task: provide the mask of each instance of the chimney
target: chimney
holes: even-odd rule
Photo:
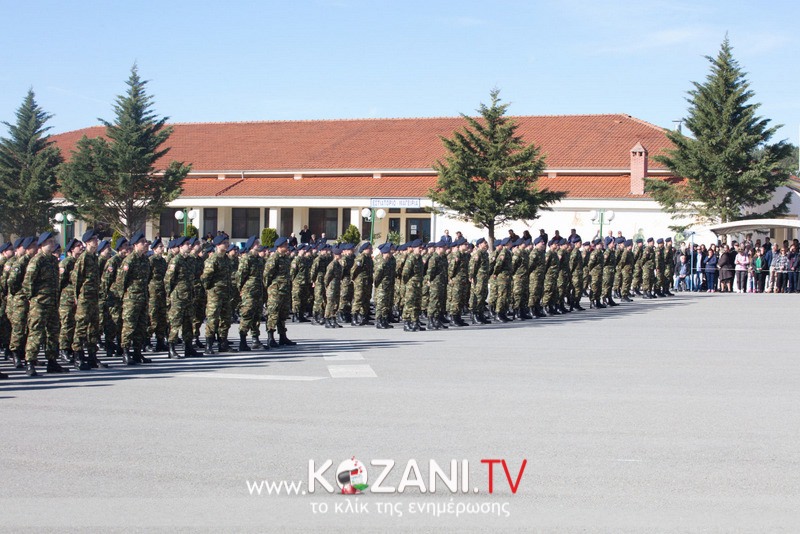
[[[630,179],[630,186],[631,194],[636,195],[644,195],[644,179],[647,175],[648,167],[648,152],[639,142],[631,149],[630,156],[630,168],[631,172]]]

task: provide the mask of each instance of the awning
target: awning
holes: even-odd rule
[[[796,229],[800,230],[800,220],[794,219],[748,219],[719,224],[711,226],[708,229],[716,235],[726,235],[780,228],[789,229]]]

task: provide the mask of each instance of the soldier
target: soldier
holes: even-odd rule
[[[206,291],[206,333],[208,353],[213,355],[213,344],[216,339],[218,343],[218,352],[222,353],[231,351],[228,339],[232,313],[231,309],[234,291],[233,289],[234,275],[230,258],[227,254],[229,239],[226,234],[219,234],[212,240],[216,251],[206,259],[201,277],[202,283]]]
[[[11,357],[11,352],[9,347],[11,330],[10,322],[6,314],[7,292],[7,286],[5,272],[5,266],[10,259],[14,257],[14,251],[10,242],[5,242],[0,248],[0,347],[4,352],[3,359],[7,360]],[[0,373],[0,378],[8,376]]]
[[[311,259],[310,253],[308,248],[304,243],[297,248],[297,254],[292,260],[290,271],[290,275],[292,282],[292,322],[309,322],[305,315],[309,298],[311,285],[310,279]]]
[[[122,295],[118,293],[115,287],[119,269],[125,257],[129,254],[130,248],[128,241],[125,237],[119,237],[116,246],[116,255],[110,256],[104,264],[104,269],[101,284],[101,295],[105,295],[103,324],[105,339],[106,356],[110,358],[116,355],[122,355],[121,331],[122,323]]]
[[[25,353],[27,341],[28,327],[29,300],[23,290],[23,283],[30,260],[35,256],[38,251],[37,239],[33,237],[27,237],[14,243],[19,245],[15,248],[15,258],[13,262],[9,261],[5,268],[8,275],[7,280],[7,285],[9,297],[7,305],[8,313],[12,328],[9,346],[14,356],[16,369],[25,369]]]
[[[559,310],[563,313],[569,313],[571,309],[566,308],[565,301],[568,297],[571,291],[569,287],[571,282],[570,261],[570,255],[569,244],[566,238],[561,237],[559,240],[559,248],[558,252],[559,264],[559,272],[557,281],[558,291],[557,305]]]
[[[672,285],[675,269],[675,250],[673,247],[671,236],[664,239],[665,246],[664,249],[664,275],[662,287],[662,291],[665,296],[675,296],[670,291],[671,283]]]
[[[431,246],[432,252],[429,258],[425,277],[425,282],[429,288],[429,293],[427,313],[430,330],[437,330],[448,327],[442,323],[442,316],[444,313],[444,297],[448,282],[448,271],[454,263],[448,263],[447,254],[447,246],[446,241],[442,240]],[[460,318],[457,313],[453,318],[454,323],[458,324],[455,319]]]
[[[580,306],[580,302],[582,295],[584,285],[583,280],[583,255],[581,239],[579,235],[575,234],[569,238],[574,249],[570,252],[569,263],[569,267],[571,280],[570,291],[570,308],[579,311],[586,310]]]
[[[394,304],[392,321],[398,321],[402,320],[404,303],[405,301],[405,285],[403,279],[403,270],[408,256],[407,243],[403,243],[397,247],[395,256],[396,260],[395,300]]]
[[[650,299],[655,297],[653,293],[654,285],[654,273],[656,252],[654,246],[654,241],[652,237],[647,239],[647,245],[643,251],[641,260],[642,264],[642,282],[644,290],[644,298]]]
[[[77,258],[82,253],[82,243],[73,237],[66,245],[65,257],[59,264],[59,294],[58,305],[60,326],[59,339],[59,354],[63,362],[71,364],[75,362],[72,346],[75,332],[75,316],[76,306],[74,288],[71,282],[71,274]]]
[[[468,326],[468,323],[464,322],[461,316],[464,298],[463,294],[468,287],[464,280],[468,273],[468,269],[469,255],[465,253],[469,245],[464,237],[460,237],[452,243],[453,251],[448,260],[446,266],[449,283],[447,286],[449,302],[449,317],[454,325],[461,327]]]
[[[193,336],[194,299],[194,269],[190,259],[190,252],[193,247],[187,237],[179,237],[170,243],[170,249],[179,251],[171,257],[164,279],[165,291],[168,295],[169,347],[169,358],[182,358],[176,348],[180,333],[184,340],[184,352],[183,357],[192,357],[203,356],[203,354],[195,350],[191,341]]]
[[[169,347],[166,341],[168,325],[167,314],[167,295],[164,284],[164,279],[168,266],[168,262],[164,255],[165,247],[160,238],[156,237],[150,247],[153,253],[149,258],[151,276],[148,289],[149,295],[149,326],[145,347],[150,349],[150,340],[154,334],[156,339],[155,352],[169,351]]]
[[[339,246],[342,252],[340,261],[342,265],[342,275],[338,316],[341,321],[350,323],[353,319],[352,314],[352,310],[354,295],[354,286],[351,274],[355,259],[353,252],[354,244],[344,243]]]
[[[101,274],[96,254],[99,244],[98,233],[90,228],[81,238],[86,248],[77,259],[71,273],[71,284],[73,288],[76,305],[75,316],[75,330],[71,348],[75,356],[74,364],[78,370],[87,370],[100,367],[107,368],[107,364],[99,361],[97,355],[100,332],[100,296]]]
[[[121,344],[124,350],[123,361],[126,365],[132,365],[140,363],[151,363],[150,359],[142,356],[142,348],[146,339],[149,318],[148,313],[148,287],[150,280],[150,264],[146,255],[148,243],[142,231],[138,231],[131,239],[130,243],[133,249],[125,258],[119,268],[115,282],[114,289],[121,298],[122,302],[122,321]]]
[[[425,329],[421,326],[420,321],[422,298],[422,293],[423,267],[421,255],[422,242],[419,238],[407,244],[408,254],[403,269],[402,277],[405,287],[404,294],[403,309],[404,331],[424,331]]]
[[[653,292],[657,297],[666,297],[663,291],[663,287],[665,283],[665,278],[664,274],[665,270],[664,247],[664,242],[663,238],[658,238],[656,241],[656,245],[654,257],[654,278],[653,283],[654,287]]]
[[[332,248],[333,260],[329,263],[324,277],[326,293],[325,328],[342,328],[337,319],[339,305],[341,296],[340,293],[343,269],[342,262],[342,250],[338,246]]]
[[[262,311],[264,307],[263,296],[264,298],[263,277],[264,263],[258,252],[259,241],[255,234],[247,240],[239,265],[237,280],[238,285],[237,289],[240,296],[239,351],[250,351],[251,347],[247,343],[247,333],[251,333],[253,341],[252,349],[259,350],[265,349],[259,340]]]
[[[546,242],[542,236],[539,236],[533,240],[533,249],[531,253],[529,264],[529,300],[528,304],[529,308],[533,309],[534,316],[540,318],[547,316],[542,305],[542,301],[544,294],[544,284],[546,272],[546,254],[545,250],[546,246]]]
[[[38,374],[35,369],[40,346],[44,346],[44,352],[47,359],[47,373],[65,373],[69,371],[60,366],[56,360],[58,355],[58,341],[59,327],[58,316],[59,272],[58,261],[52,254],[55,245],[54,234],[48,231],[41,234],[36,242],[40,250],[28,263],[24,277],[21,292],[29,302],[28,323],[28,337],[25,350],[27,364],[26,374],[32,377]]]
[[[641,290],[643,274],[643,265],[642,261],[644,248],[643,244],[644,240],[641,238],[637,238],[635,242],[633,275],[631,285],[636,295],[642,296]]]
[[[227,251],[227,254],[231,264],[231,271],[233,274],[233,285],[231,301],[231,324],[238,321],[238,312],[241,302],[240,292],[238,291],[239,285],[238,279],[240,258],[239,249],[237,245],[233,243],[229,243]]]
[[[610,237],[605,237],[605,243],[606,249],[604,254],[603,269],[602,295],[607,305],[613,307],[619,305],[613,299],[613,294],[612,294],[617,260],[616,257],[616,242],[614,238]]]
[[[331,258],[327,244],[321,242],[317,247],[317,255],[311,265],[310,274],[314,297],[313,313],[315,324],[322,325],[325,323],[324,318],[324,311],[326,306],[325,295],[324,276]]]
[[[394,294],[396,275],[396,262],[392,252],[393,247],[391,243],[387,242],[378,247],[380,253],[379,260],[375,262],[374,284],[375,292],[376,328],[381,329],[387,329],[394,328],[389,322],[392,311],[392,307],[394,300]]]
[[[543,304],[546,308],[548,314],[553,315],[557,315],[562,314],[558,308],[558,280],[560,264],[558,253],[560,246],[560,237],[553,237],[549,243],[549,250],[546,252],[544,264],[545,273],[544,286]]]
[[[187,258],[194,272],[193,283],[194,281],[194,301],[193,306],[194,316],[192,320],[193,328],[194,346],[202,350],[207,346],[200,341],[200,329],[206,317],[207,301],[207,292],[202,280],[202,275],[204,271],[206,255],[204,248],[204,244],[194,237],[189,238],[190,252]],[[210,254],[214,249],[214,245],[209,243],[207,252]],[[209,346],[208,353],[213,355],[213,347]],[[184,340],[184,343],[192,343],[192,340]]]
[[[602,297],[604,262],[604,253],[602,245],[603,241],[598,238],[593,241],[594,249],[591,253],[588,264],[591,280],[591,285],[590,296],[592,303],[595,308],[603,308],[607,307],[601,301]]]
[[[472,324],[491,324],[491,322],[486,316],[486,304],[488,296],[489,270],[489,264],[488,243],[485,238],[479,238],[475,244],[475,249],[471,255],[468,268],[469,268],[468,274],[471,291],[471,306]]]
[[[267,293],[267,323],[269,346],[275,348],[281,345],[292,346],[297,344],[287,337],[285,322],[289,315],[290,303],[291,283],[289,274],[291,262],[288,252],[288,239],[280,236],[275,242],[275,251],[268,260],[264,272],[264,286]],[[279,342],[275,341],[274,335],[276,328],[279,334]]]
[[[633,241],[629,239],[624,242],[624,251],[620,269],[622,273],[621,282],[621,300],[625,302],[633,302],[630,296],[631,284],[633,273],[635,260],[634,259],[634,254],[632,250],[633,246]]]
[[[351,322],[352,326],[365,326],[374,324],[369,321],[370,304],[372,287],[371,280],[373,275],[374,267],[372,256],[373,250],[370,242],[365,242],[358,249],[359,254],[355,259],[351,271],[351,275],[353,286],[352,321]]]
[[[513,320],[506,315],[510,305],[511,283],[511,266],[512,262],[511,254],[508,248],[511,242],[511,238],[504,238],[500,243],[495,259],[494,266],[492,272],[496,295],[495,311],[498,319],[503,323]]]

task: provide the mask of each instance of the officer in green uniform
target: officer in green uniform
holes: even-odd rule
[[[570,253],[569,263],[569,267],[571,279],[570,290],[570,308],[579,311],[585,311],[580,305],[584,286],[583,279],[584,274],[582,242],[580,236],[576,234],[570,237],[570,241],[573,248]]]
[[[613,307],[619,305],[613,299],[613,287],[616,265],[616,240],[610,236],[605,238],[605,245],[606,249],[604,253],[603,272],[602,295],[607,305]]]
[[[602,297],[604,262],[604,253],[602,245],[603,241],[598,238],[593,241],[594,248],[590,256],[588,264],[591,280],[591,285],[590,296],[592,303],[595,308],[603,308],[607,307],[601,301]]]
[[[273,348],[281,346],[293,346],[297,343],[287,338],[286,320],[289,316],[290,310],[291,287],[290,272],[291,261],[288,248],[288,240],[284,237],[279,237],[275,242],[275,251],[269,258],[265,266],[263,283],[267,292],[267,325],[269,344]],[[279,341],[275,341],[274,334],[277,328],[279,336]],[[324,283],[324,274],[322,284]]]
[[[445,297],[447,291],[448,277],[448,270],[452,264],[448,262],[447,253],[447,244],[443,239],[431,246],[432,252],[429,258],[425,278],[425,283],[428,287],[429,296],[428,301],[427,314],[429,322],[429,328],[432,330],[437,330],[448,327],[442,323],[442,317],[445,311],[444,309]]]
[[[653,293],[655,283],[654,270],[655,269],[656,253],[654,245],[654,239],[651,237],[647,239],[647,244],[643,251],[641,260],[642,264],[642,285],[644,289],[644,298],[650,299],[656,297]]]
[[[469,267],[469,279],[471,291],[471,302],[472,324],[492,324],[486,315],[486,310],[490,273],[488,243],[485,238],[479,238],[475,243],[475,249],[471,255]]]
[[[253,235],[246,242],[239,260],[239,266],[236,280],[237,284],[236,291],[240,296],[239,313],[239,352],[250,351],[251,347],[247,344],[247,334],[251,334],[253,342],[252,349],[259,350],[265,347],[259,340],[261,318],[264,307],[263,269],[265,263],[259,255],[259,241],[257,236]]]
[[[59,344],[59,352],[63,361],[71,364],[75,362],[72,346],[75,334],[75,321],[76,305],[74,288],[71,281],[71,275],[77,258],[83,251],[81,242],[73,237],[66,245],[64,258],[59,264],[59,319],[60,323]]]
[[[672,284],[675,270],[675,249],[673,248],[672,237],[668,237],[664,239],[664,275],[662,288],[662,292],[667,296],[675,296],[669,291]]]
[[[314,298],[313,310],[315,323],[320,325],[324,325],[324,312],[326,307],[324,277],[328,265],[332,259],[328,245],[324,243],[320,243],[317,247],[317,254],[312,263],[310,271],[310,276],[312,283]]]
[[[170,243],[170,249],[178,250],[171,258],[164,279],[165,290],[168,296],[169,346],[169,358],[182,358],[176,348],[180,334],[184,340],[184,350],[183,357],[203,356],[203,354],[195,350],[191,341],[193,336],[193,324],[194,312],[193,308],[195,300],[194,294],[195,286],[194,281],[195,271],[190,259],[190,253],[192,246],[187,237],[178,237]]]
[[[558,254],[560,239],[559,237],[553,237],[549,243],[549,250],[546,252],[544,265],[545,271],[544,286],[543,303],[549,315],[558,315],[561,313],[558,307],[558,289],[557,285],[559,272],[560,262]]]
[[[341,250],[342,279],[341,282],[338,318],[343,322],[352,323],[352,310],[354,291],[354,287],[351,274],[355,259],[353,251],[354,246],[349,243],[343,243],[338,246]]]
[[[351,277],[353,285],[352,319],[351,324],[354,326],[364,326],[374,324],[369,321],[370,304],[372,288],[372,284],[371,280],[373,276],[374,266],[372,256],[373,250],[370,242],[366,242],[361,244],[358,251],[358,255],[355,259],[351,271]]]
[[[147,331],[149,318],[148,311],[150,272],[150,264],[146,255],[148,248],[148,243],[143,232],[139,231],[133,235],[130,241],[133,250],[124,259],[118,270],[114,289],[121,298],[122,302],[122,322],[121,345],[124,349],[123,362],[127,365],[142,363],[150,363],[150,359],[142,356],[142,349],[147,336]]]
[[[509,248],[511,238],[504,238],[497,249],[492,273],[496,294],[495,308],[497,317],[501,322],[508,322],[512,320],[507,314],[510,304],[511,282],[511,268],[512,260]]]
[[[116,355],[122,355],[121,331],[122,327],[122,296],[115,288],[119,269],[125,257],[129,254],[130,248],[127,238],[121,236],[116,243],[116,255],[110,256],[105,263],[101,285],[101,293],[105,296],[103,325],[105,338],[106,357],[110,358]]]
[[[529,265],[529,281],[530,293],[528,305],[533,311],[534,317],[546,317],[542,302],[544,294],[544,285],[546,270],[545,259],[546,261],[546,244],[545,239],[541,236],[537,236],[533,241],[533,249],[531,253]]]
[[[641,296],[643,294],[641,289],[643,276],[643,263],[644,241],[641,237],[635,240],[635,247],[633,251],[634,255],[634,265],[631,286],[636,295]]]
[[[393,327],[389,322],[392,311],[392,307],[394,300],[394,293],[396,277],[396,262],[392,251],[393,247],[391,243],[387,242],[378,247],[380,253],[379,260],[375,262],[374,284],[375,290],[376,328],[381,329],[388,329]]]
[[[625,241],[624,245],[623,254],[621,265],[622,276],[621,281],[621,300],[624,302],[632,302],[631,295],[631,286],[635,261],[633,250],[633,241],[629,239]]]
[[[234,276],[231,260],[227,253],[229,242],[228,236],[224,234],[216,235],[212,242],[216,251],[206,259],[201,279],[206,292],[206,324],[207,350],[209,354],[213,353],[213,342],[218,341],[218,352],[222,353],[231,351],[228,338],[232,314],[231,309],[234,291]]]
[[[407,244],[408,254],[404,264],[402,277],[405,288],[404,295],[403,311],[404,329],[405,332],[426,330],[420,324],[419,318],[421,313],[422,296],[423,267],[421,253],[422,242],[419,238]]]
[[[145,348],[150,349],[150,340],[154,334],[156,339],[155,351],[160,352],[168,351],[169,347],[166,341],[168,324],[167,315],[167,295],[164,285],[164,278],[169,264],[164,256],[165,247],[161,239],[156,237],[150,247],[153,253],[149,258],[151,276],[148,289],[149,295],[149,325]]]
[[[82,237],[85,249],[77,259],[71,274],[71,283],[74,289],[76,305],[75,319],[76,323],[72,347],[75,357],[75,364],[79,370],[87,370],[95,368],[108,366],[97,358],[98,346],[101,332],[100,327],[100,291],[102,271],[96,254],[99,246],[99,239],[96,231],[89,229]]]
[[[328,264],[324,277],[326,294],[325,325],[326,328],[342,328],[337,319],[339,305],[341,294],[341,286],[343,269],[342,262],[342,249],[336,245],[331,251],[334,259]]]

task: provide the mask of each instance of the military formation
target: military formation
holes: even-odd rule
[[[574,232],[568,237],[507,238],[490,244],[483,237],[471,244],[462,237],[427,243],[417,240],[400,245],[384,243],[374,249],[370,242],[289,246],[287,238],[278,238],[272,248],[263,247],[254,235],[240,249],[222,232],[209,242],[181,236],[165,244],[158,238],[149,243],[140,231],[129,240],[121,237],[114,246],[92,230],[66,244],[61,261],[53,232],[0,245],[0,347],[16,367],[35,377],[41,351],[47,360],[47,373],[67,373],[69,365],[82,371],[108,366],[108,361],[119,357],[126,366],[152,362],[146,352],[166,352],[175,359],[235,351],[229,340],[229,330],[238,321],[238,351],[265,350],[297,344],[287,337],[287,322],[309,322],[329,328],[372,325],[385,330],[402,321],[406,333],[530,319],[585,310],[581,302],[585,296],[591,308],[617,307],[616,299],[630,303],[634,295],[649,298],[669,296],[675,252],[670,238],[646,241],[607,237],[584,243]],[[266,324],[267,340],[260,342],[261,322]],[[201,339],[201,325],[205,324],[205,340]]]

